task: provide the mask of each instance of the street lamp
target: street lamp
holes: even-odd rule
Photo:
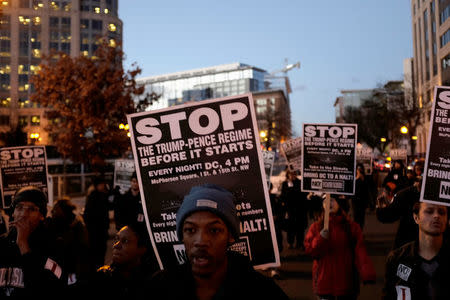
[[[407,134],[408,132],[408,128],[405,126],[403,126],[400,128],[400,132],[403,134]]]
[[[381,137],[380,140],[382,143],[386,142],[387,141],[385,137]]]

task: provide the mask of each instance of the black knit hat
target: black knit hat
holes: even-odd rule
[[[177,229],[177,234],[179,239],[182,240],[183,232],[182,232],[184,220],[191,214],[197,211],[208,211],[213,213],[220,217],[225,222],[234,238],[237,239],[240,233],[239,217],[237,217],[233,194],[224,188],[214,184],[206,184],[199,186],[194,186],[189,193],[184,198],[183,202],[178,211],[176,219]]]
[[[13,201],[13,208],[15,209],[16,205],[21,202],[25,201],[34,203],[39,209],[40,213],[45,217],[47,214],[47,195],[38,188],[34,186],[28,186],[20,188],[16,193],[15,193]]]

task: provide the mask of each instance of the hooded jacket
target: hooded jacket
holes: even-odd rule
[[[329,224],[329,238],[325,239],[320,235],[323,225],[318,221],[312,224],[308,231],[304,242],[305,252],[313,257],[313,290],[318,295],[331,295],[338,296],[358,294],[360,281],[366,282],[375,281],[376,277],[374,266],[367,253],[364,243],[362,232],[359,225],[342,215],[330,215]]]

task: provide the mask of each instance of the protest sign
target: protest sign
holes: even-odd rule
[[[355,152],[357,136],[357,124],[303,124],[303,146],[302,179],[302,191],[313,192],[322,192],[349,195],[353,195],[355,188],[354,177],[355,179],[355,165],[356,157]]]
[[[275,152],[273,151],[269,151],[263,150],[265,151],[262,151],[264,166],[267,184],[269,188],[270,183],[270,179],[272,174],[272,171],[275,159]]]
[[[282,152],[291,167],[292,170],[296,170],[301,171],[302,165],[302,138],[300,137],[296,137],[298,138],[291,139],[281,144],[281,146]]]
[[[130,159],[116,159],[114,163],[114,181],[113,185],[114,187],[118,186],[120,189],[120,193],[123,194],[130,189],[131,183],[131,177],[132,175],[135,171],[134,160]]]
[[[393,167],[393,163],[398,160],[402,161],[404,166],[406,167],[407,165],[407,149],[403,149],[400,148],[396,149],[391,149],[389,153],[391,160],[392,165]]]
[[[356,158],[357,164],[362,164],[364,168],[366,176],[367,175],[371,175],[373,171],[373,150],[372,148],[359,145],[356,149]]]
[[[278,266],[280,263],[273,222],[253,102],[251,93],[239,96],[208,100],[171,107],[164,109],[132,114],[127,116],[130,127],[131,140],[137,174],[142,191],[141,195],[151,240],[161,268],[186,262],[183,243],[176,235],[176,213],[185,195],[195,186],[207,183],[217,184],[227,189],[234,194],[237,213],[240,219],[240,239],[231,247],[249,256],[256,267]]]
[[[450,157],[449,153],[450,145],[450,87],[435,87],[435,91],[433,105],[431,114],[429,134],[423,178],[420,200],[424,202],[428,202],[443,205],[450,206]]]
[[[15,192],[22,187],[30,185],[40,188],[43,192],[48,193],[47,168],[46,150],[44,146],[22,146],[20,147],[5,147],[0,149],[0,159],[2,198],[2,204],[3,208],[9,208],[13,199],[12,198]]]

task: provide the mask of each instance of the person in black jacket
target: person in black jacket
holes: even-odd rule
[[[104,265],[108,236],[108,231],[110,222],[109,215],[109,206],[107,185],[104,177],[96,177],[93,182],[94,186],[94,190],[89,194],[86,200],[83,218],[85,222],[88,233],[89,245],[89,258],[92,270],[94,271],[98,268]]]
[[[75,213],[76,207],[68,197],[57,200],[54,205],[51,211],[51,216],[48,220],[48,224],[49,230],[55,239],[57,250],[60,254],[63,260],[62,262],[64,271],[67,275],[67,292],[72,294],[77,293],[88,280],[91,271],[88,259],[88,246],[89,246],[87,229],[81,216]]]
[[[414,205],[413,212],[415,221],[418,225],[419,229],[419,236],[418,240],[409,243],[391,252],[387,258],[385,280],[382,299],[386,300],[395,299],[448,299],[450,292],[450,286],[447,279],[450,278],[450,248],[447,241],[444,240],[443,234],[447,227],[448,207],[424,202],[419,202]]]
[[[308,222],[307,215],[307,193],[301,192],[301,181],[297,177],[295,171],[288,169],[286,171],[286,180],[282,182],[281,193],[281,201],[285,204],[287,212],[287,240],[289,248],[293,248],[296,241],[296,248],[303,248],[304,237]]]
[[[393,198],[391,203],[387,203],[380,198],[378,200],[376,211],[376,215],[378,220],[383,223],[391,223],[399,221],[399,224],[392,249],[398,248],[407,243],[417,239],[418,235],[418,228],[413,218],[413,205],[419,201],[422,182],[422,176],[417,176],[413,185],[399,191]]]
[[[47,212],[47,197],[39,188],[28,186],[18,190],[13,198],[12,207],[12,213],[8,235],[0,239],[0,298],[7,296],[22,298],[52,298],[60,295],[67,279],[61,266],[61,261],[56,252],[55,243],[48,231],[45,220]]]
[[[139,185],[136,172],[134,172],[130,179],[130,189],[123,195],[119,195],[115,198],[114,209],[114,217],[116,225],[116,229],[119,230],[127,224],[134,223],[140,223],[145,224],[144,214],[140,192]]]
[[[399,191],[406,187],[407,187],[408,183],[406,175],[406,170],[404,164],[402,160],[396,160],[393,164],[393,168],[389,172],[382,182],[382,186],[386,191],[390,198],[391,198]]]
[[[228,251],[229,246],[239,237],[239,220],[237,216],[232,194],[220,186],[209,184],[193,187],[188,195],[186,195],[177,213],[177,236],[183,241],[188,259],[187,263],[156,273],[150,286],[151,292],[160,295],[159,299],[246,299],[289,299],[286,295],[271,278],[266,277],[253,269],[247,257],[232,251]]]
[[[112,247],[112,263],[99,268],[91,281],[91,285],[88,290],[91,296],[95,297],[99,296],[112,299],[120,298],[131,299],[143,299],[145,295],[144,291],[152,276],[155,271],[160,270],[154,254],[147,230],[144,224],[138,223],[132,223],[121,228],[116,235]]]

